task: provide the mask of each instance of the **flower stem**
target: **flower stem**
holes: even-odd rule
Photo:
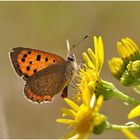
[[[129,125],[131,126],[127,125],[129,126],[125,125],[121,125],[111,124],[108,123],[108,125],[106,127],[107,130],[119,130],[123,129],[136,130],[140,130],[140,125],[136,124],[138,125]]]
[[[125,102],[126,103],[134,105],[136,105],[140,104],[140,101],[138,101],[131,97],[123,93],[118,90],[115,89],[114,92],[113,92],[115,97]]]
[[[101,95],[102,94],[103,94],[106,100],[107,99],[108,99],[112,97],[117,97],[115,98],[119,99],[128,104],[137,105],[139,105],[140,103],[140,101],[138,101],[135,99],[125,94],[120,91],[111,83],[107,81],[101,80],[100,83],[101,81],[100,88],[99,87],[100,91],[102,91]]]

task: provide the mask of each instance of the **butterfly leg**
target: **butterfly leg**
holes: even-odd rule
[[[68,94],[68,86],[66,86],[63,90],[61,96],[63,98],[67,98]]]
[[[78,64],[76,67],[76,71],[78,71],[82,65],[82,63]]]

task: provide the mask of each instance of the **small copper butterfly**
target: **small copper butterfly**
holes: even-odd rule
[[[53,96],[61,92],[62,92],[62,97],[67,97],[67,94],[68,86],[74,74],[76,67],[76,60],[75,56],[71,52],[70,46],[68,40],[66,41],[67,45],[67,56],[66,60],[59,56],[55,54],[47,52],[34,49],[18,47],[11,50],[10,55],[11,61],[15,70],[19,76],[23,76],[23,78],[26,82],[24,89],[25,96],[31,101],[39,103],[43,103],[52,100]]]

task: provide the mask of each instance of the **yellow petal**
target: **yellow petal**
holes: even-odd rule
[[[140,116],[140,105],[137,106],[133,109],[132,109],[128,115],[128,119],[130,119]]]
[[[123,51],[123,47],[121,46],[123,46],[121,42],[117,42],[117,49],[119,54],[123,59],[125,57],[125,53]]]
[[[130,43],[125,39],[122,39],[123,45],[122,45],[124,53],[125,53],[125,57],[129,57],[133,52],[134,51],[130,48],[132,47]]]
[[[64,99],[64,100],[73,110],[78,111],[79,107],[78,105],[69,99],[67,98]]]
[[[67,116],[74,117],[76,116],[76,112],[75,111],[71,109],[61,108],[62,113],[63,111],[63,116]]]
[[[86,53],[84,52],[82,55],[88,68],[93,69],[95,69],[95,67]]]
[[[76,140],[77,139],[84,139],[84,140],[88,139],[90,133],[88,132],[84,132],[86,133],[81,133],[77,134]]]
[[[70,138],[77,134],[78,133],[74,130],[68,133],[64,136],[64,139],[72,139]]]
[[[76,133],[76,134],[69,138],[67,139],[70,140],[75,140],[79,139],[79,133]]]
[[[88,50],[88,54],[93,64],[96,65],[96,60],[95,55],[91,48],[88,48],[87,52]]]
[[[82,99],[83,103],[85,106],[89,106],[90,104],[90,94],[89,89],[86,81],[84,84],[84,87],[81,91],[82,95]]]
[[[137,51],[135,50],[139,51],[139,49],[135,42],[131,39],[127,37],[126,40],[130,43],[128,44],[132,44],[129,46],[133,46],[131,48],[134,50],[132,51]]]
[[[94,110],[94,112],[99,112],[103,102],[103,97],[104,96],[100,95],[97,100],[96,103]]]
[[[100,35],[98,39],[95,35],[94,38],[94,44],[95,50],[96,64],[97,71],[98,71],[99,73],[102,68],[104,61],[104,50],[102,38]]]
[[[99,49],[98,56],[99,54],[98,58],[99,56],[99,67],[98,72],[99,70],[99,73],[102,68],[104,61],[104,49],[102,37],[100,36],[98,40],[98,45]]]
[[[127,138],[132,139],[137,139],[139,138],[135,136],[130,130],[126,129],[121,129],[121,130]]]
[[[98,40],[96,36],[95,35],[93,40],[94,40],[95,53],[96,61],[96,68],[98,71],[99,65],[99,51]]]
[[[74,124],[74,120],[68,119],[63,119],[59,118],[61,119],[56,119],[56,122],[60,123],[69,124],[69,125]]]

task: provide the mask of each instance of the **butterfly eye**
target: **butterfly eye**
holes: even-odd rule
[[[75,60],[71,57],[68,57],[68,60],[73,61]]]
[[[76,59],[74,55],[72,54],[70,54],[67,58],[68,61],[70,61],[74,62]]]

